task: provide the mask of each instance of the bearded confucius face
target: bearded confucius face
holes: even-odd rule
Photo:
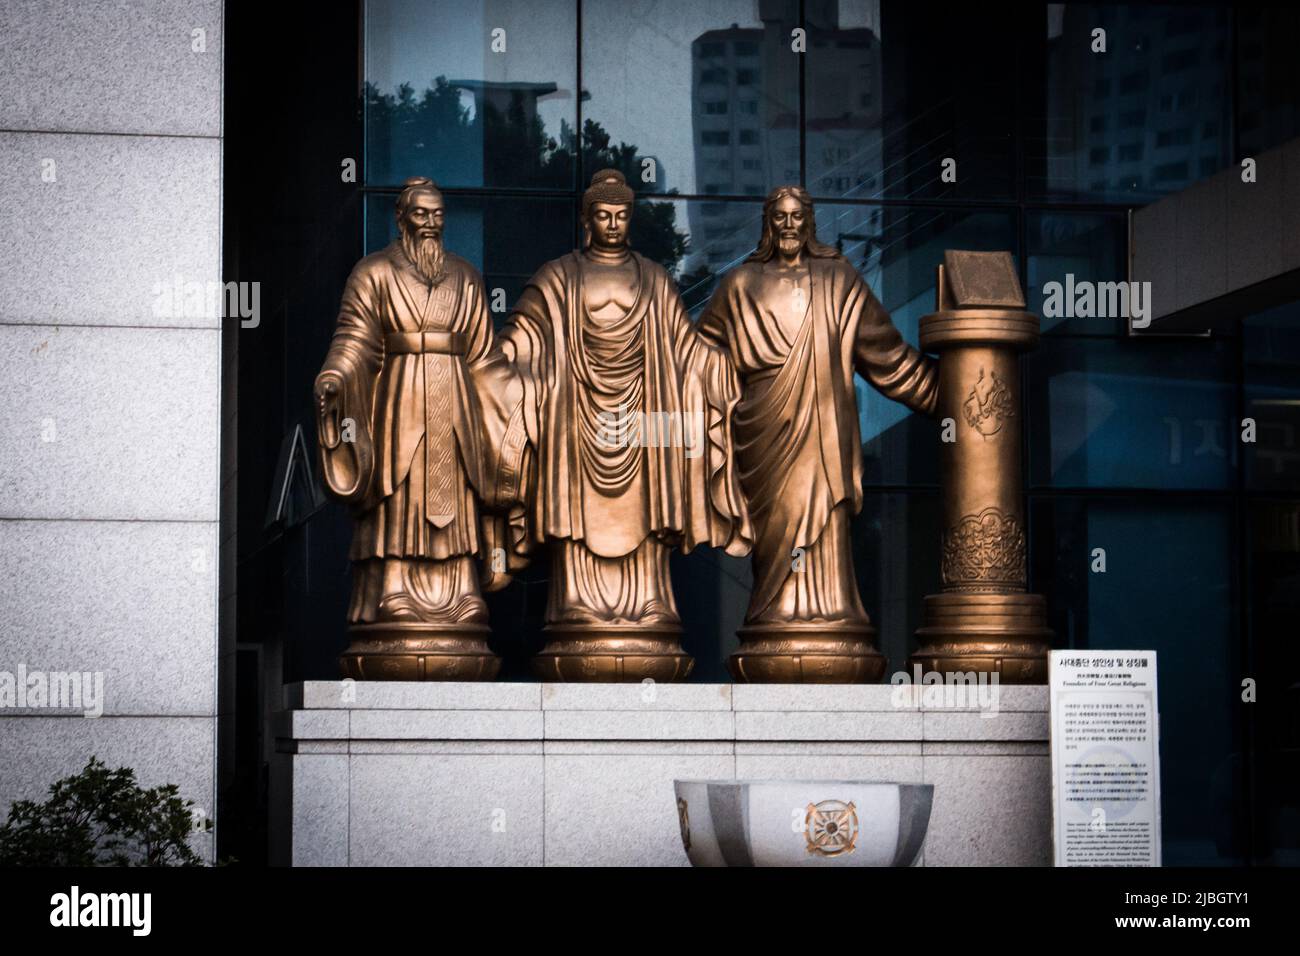
[[[807,217],[802,205],[796,197],[786,194],[778,200],[771,212],[769,225],[777,239],[779,252],[785,257],[792,257],[798,254],[807,241],[808,227]]]
[[[443,234],[444,220],[444,209],[442,196],[435,191],[421,190],[412,194],[405,210],[399,213],[398,220],[402,235],[402,244],[417,271],[429,282],[438,283],[444,276]]]
[[[413,194],[407,208],[399,218],[399,224],[404,234],[418,240],[431,239],[441,240],[444,222],[444,210],[442,197],[435,192],[423,190]]]

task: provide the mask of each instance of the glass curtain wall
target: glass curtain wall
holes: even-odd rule
[[[778,184],[801,183],[815,196],[819,237],[848,256],[913,344],[920,317],[934,308],[934,269],[947,248],[1011,251],[1044,336],[1023,363],[1031,588],[1047,596],[1058,648],[1153,648],[1160,652],[1166,863],[1204,865],[1295,860],[1298,808],[1276,795],[1296,783],[1296,695],[1274,684],[1269,705],[1242,705],[1241,683],[1272,665],[1294,676],[1295,652],[1283,637],[1295,613],[1300,496],[1294,310],[1246,318],[1235,333],[1196,336],[1130,335],[1123,317],[1043,308],[1046,283],[1125,280],[1129,211],[1235,164],[1240,148],[1266,149],[1298,135],[1295,14],[1206,5],[972,4],[843,0],[370,0],[363,5],[365,244],[371,252],[394,237],[393,201],[404,177],[427,174],[445,188],[448,245],[482,270],[500,323],[534,269],[578,243],[580,194],[594,170],[616,166],[639,191],[632,244],[671,272],[692,315],[700,313],[720,275],[744,259],[759,238],[762,196]],[[924,595],[939,588],[938,428],[857,382],[867,495],[853,532],[861,591],[893,670],[905,666]],[[722,681],[750,586],[747,561],[703,551],[674,560],[674,577],[698,681]],[[492,600],[493,625],[511,677],[522,678],[540,639],[546,569],[537,567]],[[1252,411],[1277,444],[1242,445],[1239,419]]]

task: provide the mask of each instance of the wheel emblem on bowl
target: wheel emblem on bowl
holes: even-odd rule
[[[858,832],[858,822],[855,805],[836,800],[827,800],[814,804],[807,804],[804,830],[808,853],[826,856],[835,856],[849,853],[854,850]]]

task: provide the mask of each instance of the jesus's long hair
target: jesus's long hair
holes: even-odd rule
[[[755,251],[747,258],[746,262],[767,262],[777,254],[779,247],[779,237],[772,221],[772,214],[778,202],[785,197],[793,197],[800,203],[805,216],[806,236],[804,247],[807,253],[813,258],[843,258],[842,254],[835,248],[819,241],[816,237],[816,227],[814,207],[810,196],[806,190],[798,186],[789,185],[775,188],[768,194],[763,207],[763,226],[761,240]]]

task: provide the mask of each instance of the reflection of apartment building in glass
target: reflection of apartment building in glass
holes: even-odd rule
[[[807,19],[809,56],[806,63],[806,185],[815,196],[860,199],[872,197],[881,186],[882,66],[880,39],[868,28],[839,28],[836,2],[808,4]]]
[[[880,169],[880,44],[870,28],[839,30],[835,0],[806,3],[807,57],[791,51],[791,31],[797,24],[795,5],[775,0],[759,0],[760,27],[711,30],[698,37],[692,45],[692,85],[696,190],[705,195],[764,197],[769,183],[799,183],[801,176],[799,128],[799,69],[805,68],[807,186],[817,197],[861,197],[873,192]],[[688,265],[719,271],[751,252],[759,235],[760,217],[756,207],[704,201],[691,206],[692,255]]]
[[[765,32],[771,32],[771,42],[780,42],[778,23],[771,29],[733,27],[704,33],[692,43],[692,101],[696,191],[704,195],[738,195],[762,198],[766,183],[792,173],[798,178],[797,74],[792,85],[765,74],[762,52]],[[706,264],[711,271],[720,271],[752,249],[758,234],[754,209],[745,204],[702,201],[691,205],[689,215],[692,245],[688,268]],[[769,129],[773,121],[787,123],[783,136]]]
[[[1223,80],[1227,45],[1220,10],[1191,8],[1090,7],[1066,4],[1059,34],[1048,39],[1049,83],[1060,92],[1052,101],[1062,106],[1048,118],[1048,189],[1054,191],[1117,195],[1146,202],[1220,171],[1227,160],[1227,109],[1230,101]],[[1094,29],[1106,30],[1107,53],[1092,52]]]
[[[805,65],[805,174],[807,189],[823,203],[818,223],[822,240],[839,247],[861,271],[878,251],[880,233],[884,225],[880,206],[825,206],[825,199],[872,199],[883,187],[883,76],[881,43],[874,30],[865,27],[841,29],[838,25],[835,3],[809,3],[807,13],[809,55]]]

